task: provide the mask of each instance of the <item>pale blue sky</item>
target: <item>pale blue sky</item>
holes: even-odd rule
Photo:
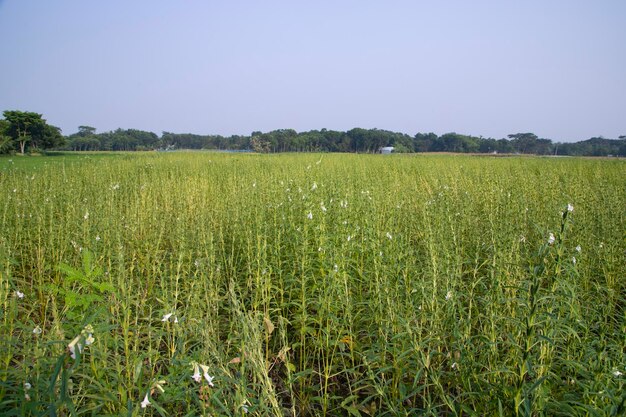
[[[268,1],[78,0],[0,0],[0,110],[16,109],[41,112],[47,120],[69,134],[85,123],[102,131],[123,127],[147,130],[232,135],[290,127],[299,131],[323,128],[345,130],[356,127],[385,129],[413,134],[417,132],[455,132],[499,138],[511,133],[530,131],[556,141],[576,141],[599,135],[614,138],[626,132],[626,1],[618,0],[369,1],[365,0]]]

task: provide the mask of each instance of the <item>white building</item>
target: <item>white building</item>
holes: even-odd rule
[[[379,149],[379,153],[384,154],[391,154],[394,149],[394,147],[382,147]]]

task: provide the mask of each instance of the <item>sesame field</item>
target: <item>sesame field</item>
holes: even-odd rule
[[[7,416],[159,416],[626,416],[626,160],[602,159],[462,156],[458,155],[238,154],[204,152],[150,152],[130,154],[81,154],[0,158],[0,415]]]

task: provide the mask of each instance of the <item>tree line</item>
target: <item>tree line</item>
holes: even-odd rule
[[[227,136],[164,132],[159,137],[156,133],[133,129],[121,129],[99,133],[91,126],[78,126],[78,132],[63,137],[60,129],[48,124],[41,114],[18,111],[4,111],[4,120],[0,120],[0,153],[21,152],[35,152],[41,150],[104,151],[140,151],[153,150],[198,149],[234,151],[249,151],[270,153],[283,152],[333,152],[376,153],[383,147],[393,147],[396,153],[431,152],[488,153],[589,156],[626,156],[626,135],[615,139],[596,137],[573,143],[560,143],[529,133],[513,133],[502,139],[486,138],[452,132],[439,135],[432,133],[418,133],[413,136],[407,134],[378,129],[355,128],[344,132],[326,129],[297,132],[292,129],[280,129],[264,133],[259,131],[252,132],[249,136],[241,135]]]

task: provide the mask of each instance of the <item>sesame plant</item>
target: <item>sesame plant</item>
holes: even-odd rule
[[[82,153],[42,157],[0,158],[0,415],[245,416],[514,416],[569,415],[617,416],[626,414],[626,292],[624,160],[506,157],[502,158],[444,155],[236,154],[205,152],[132,153],[128,154]]]

